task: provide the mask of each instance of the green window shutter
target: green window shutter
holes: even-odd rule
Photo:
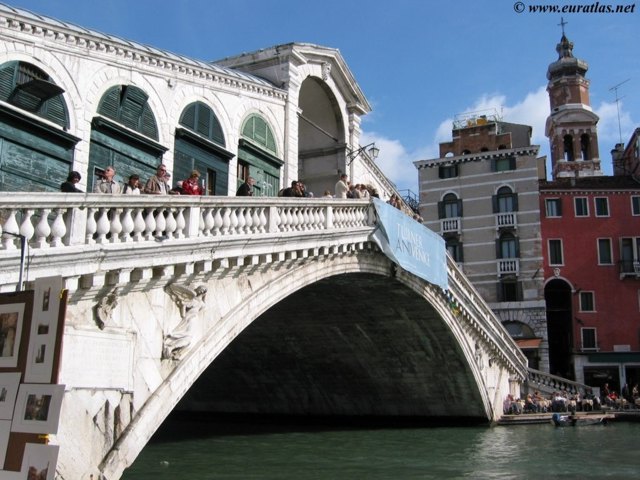
[[[439,201],[437,205],[438,211],[438,218],[441,219],[445,218],[445,212],[444,203],[443,201]]]
[[[99,114],[114,120],[118,120],[118,112],[120,101],[120,95],[121,87],[117,86],[113,87],[106,92],[101,99],[98,108],[98,112]]]
[[[513,201],[513,211],[516,212],[518,211],[518,195],[517,193],[513,193],[512,195]]]
[[[159,138],[157,126],[154,116],[149,106],[145,105],[142,115],[142,124],[141,133],[150,138],[157,140]]]
[[[209,109],[205,106],[201,104],[198,104],[196,109],[197,113],[197,119],[196,132],[208,138],[210,137],[211,118]]]
[[[15,86],[15,81],[16,69],[18,62],[8,62],[4,64],[0,67],[0,99],[4,101],[8,99],[12,92]]]
[[[141,131],[141,117],[148,97],[141,89],[131,86],[126,86],[123,90],[121,102],[119,119],[123,125],[137,131]]]
[[[196,103],[193,103],[184,110],[179,122],[182,125],[194,131],[196,130],[195,126],[196,120],[195,122],[196,112]]]
[[[216,116],[211,108],[201,102],[194,102],[185,108],[181,116],[179,123],[190,130],[199,134],[219,145],[225,147],[225,141],[221,126]]]
[[[265,120],[261,117],[257,115],[252,115],[245,123],[242,130],[242,135],[271,152],[277,153],[275,138],[271,129]]]
[[[492,205],[493,213],[499,213],[499,206],[498,197],[497,195],[493,195],[492,198]]]
[[[116,121],[127,127],[155,140],[159,139],[157,125],[152,111],[147,102],[148,97],[144,91],[137,87],[133,86],[120,86],[110,88],[103,96],[100,101],[98,109],[99,114]]]
[[[60,95],[58,96],[46,101],[41,110],[47,119],[59,125],[64,128],[68,128],[69,126],[67,109],[63,97]]]

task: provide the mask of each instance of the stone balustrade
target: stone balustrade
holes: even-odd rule
[[[156,274],[141,270],[186,264],[192,269],[195,262],[229,261],[222,258],[251,256],[250,262],[266,261],[273,254],[308,255],[308,249],[334,250],[339,246],[366,241],[374,227],[375,215],[370,201],[315,198],[283,198],[206,196],[202,197],[142,195],[138,196],[89,194],[32,193],[2,193],[0,197],[0,285],[3,290],[11,290],[17,284],[19,267],[26,265],[35,276],[56,272],[66,278],[137,269],[138,275],[149,277]],[[20,259],[22,240],[27,249],[26,259]]]
[[[297,231],[312,232],[373,226],[369,202],[319,199],[239,198],[235,197],[109,196],[97,194],[71,195],[44,193],[0,195],[2,207],[0,211],[0,234],[8,233],[13,235],[2,235],[0,250],[15,250],[19,248],[20,239],[14,235],[22,235],[31,248],[43,249],[83,244],[87,245],[152,241],[158,237],[165,239],[199,238],[226,236],[272,234]]]
[[[457,305],[462,307],[461,314],[470,324],[492,347],[493,358],[509,363],[522,379],[527,377],[526,367],[527,361],[525,356],[515,343],[494,313],[453,260],[448,255],[447,260],[447,266],[449,282],[448,297]]]

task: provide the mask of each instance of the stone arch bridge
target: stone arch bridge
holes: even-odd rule
[[[237,413],[470,419],[489,423],[500,418],[504,396],[517,392],[527,376],[526,359],[454,262],[447,260],[448,290],[444,290],[402,269],[386,257],[372,240],[377,218],[371,202],[360,200],[204,197],[200,198],[150,198],[110,197],[92,194],[2,194],[0,265],[0,285],[3,291],[15,291],[21,271],[27,287],[37,278],[61,274],[68,296],[60,371],[65,390],[59,430],[50,442],[59,444],[58,477],[64,479],[119,478],[175,406]],[[6,232],[22,234],[28,247],[21,263],[20,240]]]

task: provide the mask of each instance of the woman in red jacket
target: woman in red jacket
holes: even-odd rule
[[[193,170],[189,178],[183,181],[182,188],[182,195],[203,195],[203,188],[199,184],[199,180],[200,174],[198,170]]]

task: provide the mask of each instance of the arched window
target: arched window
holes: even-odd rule
[[[498,189],[497,193],[493,197],[493,209],[494,213],[504,213],[513,212],[518,210],[518,201],[517,194],[513,193],[510,187],[504,186]]]
[[[116,170],[116,181],[125,183],[131,174],[137,174],[143,182],[154,174],[167,148],[157,142],[159,136],[156,120],[149,104],[147,94],[139,88],[131,85],[118,85],[107,90],[100,100],[97,111],[98,115],[93,119],[89,155],[89,169],[87,177],[87,190],[91,192],[97,179],[106,166],[114,166]]]
[[[186,107],[181,116],[179,123],[192,131],[201,135],[207,139],[224,147],[225,145],[225,139],[219,122],[213,110],[202,102],[194,102]]]
[[[11,61],[0,66],[0,100],[4,101],[54,123],[66,129],[69,127],[68,112],[62,94],[64,90],[53,82],[49,75],[34,65],[25,62]]]
[[[502,259],[515,258],[519,258],[519,243],[517,238],[510,232],[505,232],[507,233],[503,233],[497,241],[497,258]]]
[[[571,135],[565,135],[563,140],[564,150],[564,160],[569,161],[574,161],[573,138]]]
[[[189,178],[191,172],[197,169],[200,173],[206,195],[228,195],[229,161],[234,155],[225,149],[225,138],[220,123],[212,109],[202,102],[195,102],[188,105],[181,114],[178,127],[175,133],[174,177],[177,181]]]
[[[582,160],[590,160],[590,138],[588,134],[583,134],[580,139],[581,143],[581,156]]]
[[[277,157],[277,148],[274,134],[267,121],[256,113],[247,118],[242,127],[238,153],[237,175],[238,187],[250,176],[255,179],[254,190],[254,196],[276,196],[279,190],[281,169],[285,162]]]
[[[448,218],[455,218],[462,217],[462,200],[452,193],[447,193],[443,198],[438,204],[439,214],[439,219]]]
[[[277,154],[277,149],[275,139],[271,129],[265,120],[261,117],[257,115],[251,115],[245,122],[242,131],[242,136],[250,140],[274,154]]]
[[[11,61],[0,65],[0,191],[20,191],[24,192],[49,191],[59,191],[60,185],[72,169],[76,144],[80,139],[68,133],[69,123],[68,111],[63,96],[64,90],[53,82],[49,75],[39,68],[27,62]]]
[[[148,97],[144,91],[137,87],[130,85],[119,85],[109,89],[103,96],[100,101],[98,108],[98,114],[102,115],[115,121],[154,140],[158,140],[158,131],[156,121],[152,111],[147,101]]]

